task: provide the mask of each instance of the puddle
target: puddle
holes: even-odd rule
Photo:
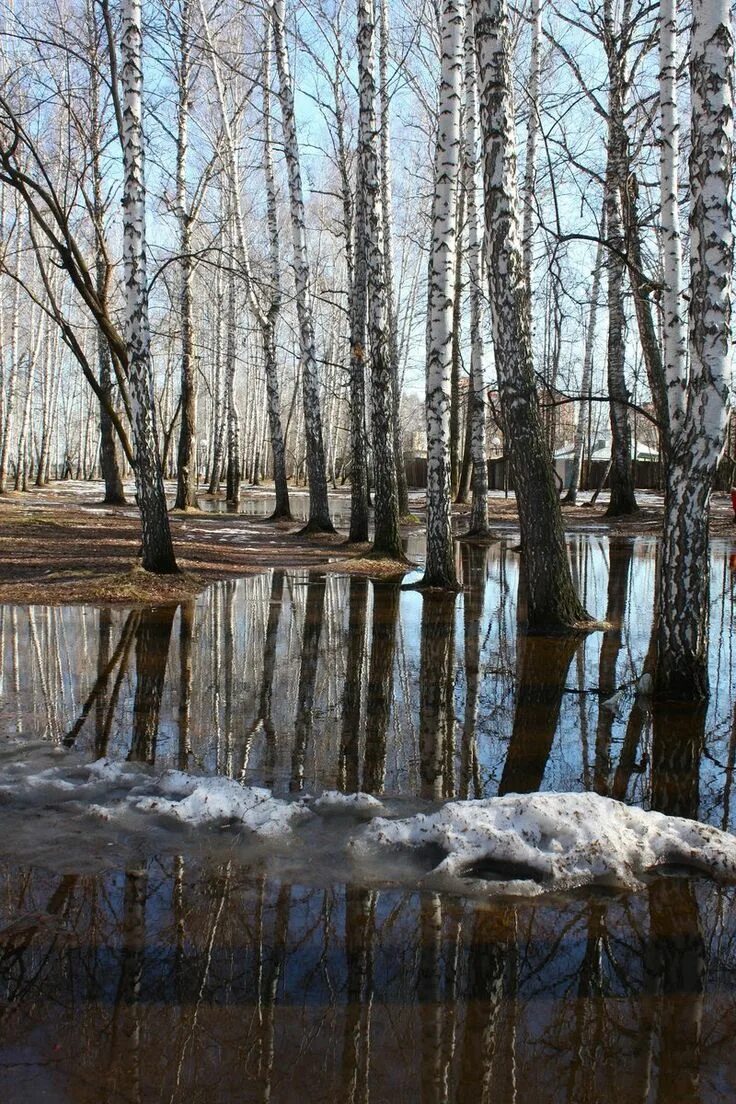
[[[146,831],[61,814],[43,801],[18,813],[5,798],[0,806],[0,1066],[3,1104],[34,1101],[318,1101],[527,1102],[724,1102],[736,1099],[736,891],[671,862],[638,892],[597,888],[521,901],[435,890],[422,880],[443,856],[436,843],[386,861],[383,881],[366,877],[330,841],[349,824],[368,825],[372,805],[332,806],[280,866],[239,850],[217,823],[183,837],[157,818]],[[516,536],[484,548],[459,546],[465,590],[455,599],[421,594],[367,579],[275,572],[211,587],[192,603],[166,609],[0,607],[0,775],[21,760],[44,755],[50,763],[111,758],[133,770],[227,776],[292,803],[333,790],[377,794],[393,813],[407,816],[449,800],[541,791],[590,791],[733,831],[733,775],[736,762],[733,607],[728,543],[714,546],[711,576],[711,699],[706,710],[655,710],[638,685],[650,647],[656,544],[648,539],[613,541],[595,533],[571,541],[572,564],[588,610],[613,626],[578,643],[518,635]],[[490,885],[529,872],[484,859],[468,871]]]

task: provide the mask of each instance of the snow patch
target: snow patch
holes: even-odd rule
[[[372,795],[360,792],[356,793],[344,793],[337,791],[327,791],[311,803],[312,809],[320,815],[341,814],[352,814],[364,817],[371,817],[376,816],[386,811],[385,806],[381,801]]]
[[[668,866],[683,866],[725,880],[736,880],[736,836],[695,821],[634,808],[592,793],[538,793],[449,803],[431,815],[419,814],[402,820],[376,819],[368,826],[359,846],[400,849],[437,849],[445,856],[428,875],[445,882],[488,881],[499,892],[534,895],[553,889],[568,889],[591,883],[636,888],[642,876]]]
[[[721,881],[736,882],[736,836],[694,821],[641,810],[592,793],[537,793],[468,801],[453,801],[432,810],[398,818],[407,805],[363,793],[347,794],[329,791],[317,797],[279,798],[267,789],[226,777],[190,774],[177,770],[156,771],[143,765],[106,759],[86,764],[73,754],[44,755],[0,763],[0,834],[11,848],[15,824],[35,823],[42,836],[44,824],[51,840],[84,817],[106,822],[132,840],[170,827],[245,829],[236,841],[246,855],[249,845],[268,840],[270,857],[288,853],[290,863],[304,856],[305,872],[322,853],[329,856],[331,870],[344,861],[352,880],[428,887],[484,895],[508,894],[530,896],[592,884],[632,888],[669,867],[708,874]],[[83,831],[92,845],[104,837],[101,826]],[[28,846],[38,847],[39,836],[35,829]],[[28,809],[41,816],[37,821],[27,817]]]
[[[213,822],[234,822],[265,838],[274,838],[290,831],[295,823],[312,815],[303,802],[289,802],[273,797],[270,791],[262,788],[245,786],[233,779],[224,777],[197,777],[178,771],[168,771],[158,780],[157,793],[143,796],[130,795],[128,803],[140,812],[152,811],[172,817],[190,825],[197,826]]]

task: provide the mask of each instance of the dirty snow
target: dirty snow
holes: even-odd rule
[[[70,753],[48,751],[24,761],[0,759],[0,813],[3,824],[1,836],[10,850],[27,828],[31,845],[46,822],[53,836],[59,824],[92,824],[95,819],[108,830],[121,826],[136,838],[145,838],[152,823],[199,829],[209,826],[247,830],[231,838],[247,848],[249,840],[270,842],[286,855],[305,855],[305,875],[318,847],[333,856],[342,855],[351,880],[396,881],[463,892],[533,896],[548,891],[597,884],[636,888],[643,879],[668,867],[706,873],[723,881],[736,881],[736,836],[697,822],[638,809],[591,793],[541,793],[454,802],[406,817],[396,815],[407,807],[389,798],[329,791],[317,797],[279,798],[266,788],[249,786],[236,779],[166,770],[162,773],[138,764],[103,759],[86,764]],[[96,833],[92,827],[83,831],[92,839]],[[24,816],[30,807],[37,816]]]
[[[567,889],[591,883],[635,887],[643,875],[668,866],[685,867],[726,880],[736,880],[736,837],[698,822],[634,808],[593,793],[537,793],[449,803],[436,812],[398,820],[374,819],[364,833],[363,846],[420,849],[432,846],[446,855],[430,872],[433,877],[450,882],[467,878],[492,882],[500,891],[533,895],[551,889]]]

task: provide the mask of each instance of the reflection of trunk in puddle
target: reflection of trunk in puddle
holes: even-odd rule
[[[606,951],[605,905],[594,900],[585,904],[586,936],[582,959],[578,968],[576,989],[572,1007],[574,1014],[570,1047],[572,1059],[566,1081],[566,1099],[587,1104],[595,1104],[600,1095],[600,1085],[607,1083],[609,1052],[607,1047],[605,998],[606,994],[604,959]]]
[[[342,698],[341,738],[338,774],[338,785],[346,792],[356,792],[360,788],[359,767],[359,750],[363,679],[363,667],[365,647],[366,612],[368,589],[368,580],[352,576],[349,583],[349,608],[346,656],[346,670]]]
[[[400,587],[396,585],[373,583],[373,617],[369,676],[367,690],[364,764],[362,788],[368,793],[380,792],[384,789],[387,751],[387,737],[391,713],[395,649],[400,598]]]
[[[267,1104],[271,1097],[275,1055],[275,1023],[277,994],[279,982],[287,955],[287,938],[289,927],[291,904],[291,887],[283,884],[279,890],[275,908],[274,932],[269,944],[270,952],[268,961],[264,963],[261,978],[261,991],[259,999],[262,1012],[260,1019],[258,1073],[260,1090],[258,1098],[261,1104]],[[265,947],[263,943],[258,952],[263,955]]]
[[[420,900],[420,943],[417,987],[421,1032],[421,1062],[420,1095],[421,1104],[438,1104],[445,1099],[442,1083],[442,1035],[444,1012],[440,975],[442,956],[442,905],[440,895],[432,893],[423,893]]]
[[[697,818],[699,813],[699,783],[700,763],[704,748],[706,711],[702,705],[687,706],[655,703],[653,710],[653,726],[651,780],[651,808],[671,815]]]
[[[462,799],[468,799],[472,779],[475,797],[481,797],[478,754],[476,738],[482,629],[481,623],[485,602],[488,548],[482,546],[462,543],[461,549],[464,590],[464,663],[466,687],[458,786],[458,796]]]
[[[607,795],[609,790],[611,766],[611,744],[615,710],[602,705],[617,692],[617,663],[623,644],[623,625],[628,597],[630,572],[633,555],[633,544],[629,542],[618,544],[611,542],[609,546],[609,568],[606,619],[610,626],[603,634],[600,653],[598,686],[600,692],[595,748],[595,761],[593,787],[596,793]]]
[[[98,757],[105,752],[96,750],[102,746],[105,727],[105,716],[107,703],[108,677],[105,672],[110,660],[110,654],[112,635],[112,611],[108,608],[99,609],[98,619],[97,682],[103,681],[103,687],[95,702],[95,750]]]
[[[141,1042],[140,1005],[146,932],[146,906],[148,879],[144,868],[128,868],[125,872],[122,925],[122,943],[120,953],[120,974],[114,1003],[107,1082],[106,1100],[124,1099],[135,1103],[141,1100],[140,1046]]]
[[[260,1104],[269,1104],[274,1077],[274,1062],[276,1055],[276,998],[279,982],[287,956],[287,937],[289,933],[289,918],[291,910],[291,885],[280,885],[274,917],[274,931],[269,941],[261,942],[257,951],[262,958],[260,973],[260,990],[258,996],[259,1015],[258,1022],[258,1059],[257,1072],[259,1089],[258,1098]]]
[[[16,907],[19,917],[0,932],[0,990],[2,997],[0,1004],[0,1023],[26,1002],[36,987],[42,988],[49,964],[53,962],[59,933],[63,930],[62,922],[69,913],[79,879],[78,874],[68,874],[61,877],[58,885],[49,898],[45,909],[25,915],[24,892]],[[41,955],[29,954],[36,940],[43,943],[50,938],[49,945],[44,947]]]
[[[91,711],[95,706],[95,753],[97,757],[106,754],[113,714],[116,706],[122,681],[127,672],[130,653],[141,616],[140,612],[131,611],[128,615],[111,658],[109,654],[112,621],[110,609],[101,609],[99,619],[97,677],[75,723],[64,737],[63,742],[66,747],[73,746]],[[118,669],[112,692],[108,697],[108,685],[110,677],[117,665]]]
[[[419,734],[421,797],[438,799],[452,795],[452,767],[454,759],[454,631],[455,595],[442,592],[426,591],[422,597],[421,643],[420,654],[420,730]]]
[[[373,992],[373,947],[375,904],[375,893],[357,886],[347,885],[345,891],[345,945],[347,986],[342,1061],[342,1099],[345,1104],[363,1104],[368,1101],[368,1081],[370,1058],[370,1027]]]
[[[263,657],[263,677],[260,696],[259,712],[266,736],[265,766],[266,776],[265,781],[268,786],[274,786],[276,759],[276,733],[272,718],[273,685],[276,659],[276,651],[283,600],[284,574],[283,570],[274,570],[272,574],[269,607]]]
[[[457,1100],[511,1104],[516,1098],[515,1051],[515,1013],[517,954],[515,910],[507,905],[476,908],[468,951],[466,996],[467,1004],[462,1037]]]
[[[647,965],[652,991],[658,994],[653,1012],[659,1026],[659,1046],[656,1101],[660,1104],[699,1104],[701,1097],[699,1086],[705,969],[705,947],[701,926],[695,886],[691,880],[660,878],[649,888],[650,940],[647,956]]]
[[[201,1009],[207,1006],[206,992],[210,978],[217,939],[223,920],[231,910],[232,898],[231,886],[232,880],[232,868],[229,862],[220,867],[216,867],[207,889],[210,900],[208,911],[208,927],[205,932],[204,946],[197,957],[198,972],[196,993],[184,1003],[180,1013],[178,1037],[175,1044],[177,1054],[175,1079],[177,1086],[181,1083],[189,1052],[194,1049]],[[174,1050],[174,1040],[169,1043]]]
[[[153,764],[156,756],[156,744],[169,648],[176,606],[141,611],[136,633],[136,688],[135,692],[132,741],[128,757],[129,761]]]
[[[562,699],[571,662],[577,648],[582,645],[579,638],[572,636],[549,637],[519,633],[517,651],[519,658],[518,677],[514,720],[505,763],[499,787],[499,794],[533,792],[540,789],[552,747],[559,718]]]
[[[178,715],[178,731],[179,737],[178,766],[181,771],[186,769],[191,751],[191,716],[193,661],[192,652],[194,629],[194,602],[190,600],[181,604],[179,608],[180,616],[179,649],[180,675]]]
[[[659,1024],[659,1057],[657,1102],[677,1100],[678,1104],[695,1104],[700,1101],[699,1078],[705,970],[705,946],[701,927],[695,883],[687,878],[659,878],[649,888],[650,938],[647,957],[651,991],[657,995],[655,1014]],[[706,712],[705,706],[656,705],[653,714],[652,775],[651,805],[653,809],[672,815],[696,818],[699,812],[699,773],[704,744]]]
[[[313,725],[313,714],[320,641],[322,629],[326,588],[324,577],[310,576],[308,586],[302,636],[302,645],[290,785],[291,792],[299,792],[303,787],[306,752]]]
[[[643,771],[643,763],[637,763],[637,757],[646,725],[650,718],[650,700],[637,695],[632,706],[628,719],[617,766],[614,774],[610,796],[621,801],[625,800],[633,774]],[[644,672],[653,672],[656,649],[656,621],[652,627],[647,655],[643,667]]]
[[[224,671],[224,771],[227,776],[232,777],[234,769],[233,762],[233,721],[235,705],[234,700],[235,666],[234,625],[234,605],[235,583],[224,583],[225,604],[223,626],[223,645],[224,655],[222,659]]]

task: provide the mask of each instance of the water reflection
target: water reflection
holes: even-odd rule
[[[731,792],[736,750],[736,714],[732,681],[732,599],[720,563],[728,549],[715,551],[711,677],[715,690],[706,712],[653,708],[636,683],[651,662],[654,545],[644,540],[609,545],[595,538],[573,548],[586,603],[608,622],[606,631],[581,641],[526,636],[518,631],[515,597],[519,559],[501,542],[488,548],[466,545],[460,550],[464,590],[459,597],[402,590],[392,582],[278,571],[215,586],[183,606],[126,611],[90,608],[0,608],[0,724],[6,738],[49,740],[85,753],[228,774],[287,792],[330,787],[442,799],[534,790],[591,788],[617,798],[682,811],[725,827],[731,822]],[[682,792],[674,804],[669,791],[673,786]]]
[[[31,869],[6,859],[0,870],[0,1056],[5,1100],[142,1101],[378,1101],[403,1096],[410,1101],[710,1102],[735,1098],[736,892],[670,869],[638,895],[592,893],[518,905],[353,884],[341,870],[328,887],[277,879],[224,859],[221,846],[213,855],[143,855],[124,867],[111,856],[105,870],[47,869],[43,853]],[[212,587],[195,602],[163,609],[0,608],[0,725],[7,740],[51,742],[89,754],[228,774],[287,793],[334,787],[433,800],[529,790],[586,788],[728,828],[736,747],[731,598],[726,545],[715,549],[712,582],[711,701],[706,709],[656,709],[635,686],[651,657],[654,545],[647,541],[612,543],[594,538],[574,543],[572,557],[587,607],[610,624],[605,632],[581,641],[524,637],[517,629],[518,558],[503,544],[460,547],[464,591],[458,598],[403,590],[384,581],[278,572]]]
[[[108,876],[64,877],[2,869],[4,920],[10,907],[26,919],[4,933],[0,953],[0,1059],[10,1100],[62,1099],[78,1101],[157,1100],[385,1100],[394,1092],[411,1101],[621,1101],[703,1102],[732,1100],[735,1075],[731,1041],[736,1024],[733,892],[682,879],[660,880],[640,895],[516,906],[498,905],[340,884],[319,891],[267,881],[228,862],[211,868],[172,859],[148,861]]]

